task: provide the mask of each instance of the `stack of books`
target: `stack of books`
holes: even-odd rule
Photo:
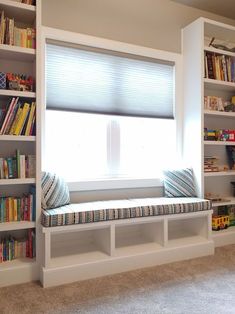
[[[35,230],[30,228],[27,232],[27,236],[25,238],[17,240],[15,237],[11,236],[5,237],[0,240],[0,263],[2,262],[11,261],[18,258],[24,258],[26,257],[33,258],[36,256],[35,239]]]
[[[28,136],[35,135],[36,131],[36,106],[35,102],[29,103],[25,102],[21,102],[18,97],[13,97],[5,107],[0,108],[0,135],[23,135]]]
[[[205,156],[204,159],[204,172],[218,172],[219,170],[218,162],[218,158],[213,156]]]
[[[207,78],[225,81],[230,82],[235,82],[235,61],[233,57],[225,55],[217,54],[210,52],[206,51],[208,52],[205,52],[205,77]]]
[[[0,223],[8,222],[25,221],[35,221],[35,214],[36,210],[35,205],[35,195],[33,194],[29,194],[21,197],[0,197]]]
[[[36,164],[36,156],[34,155],[21,155],[19,151],[20,150],[16,150],[16,154],[12,157],[0,158],[0,179],[4,179],[27,178],[35,178]]]
[[[35,49],[36,47],[36,32],[35,28],[27,27],[29,28],[23,28],[17,27],[16,28],[14,19],[12,18],[5,17],[5,15],[4,11],[0,11],[0,44],[13,45],[22,47],[27,48],[31,48]]]

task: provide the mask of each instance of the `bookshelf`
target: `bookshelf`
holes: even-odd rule
[[[32,231],[36,244],[36,248],[38,251],[37,244],[39,231],[39,227],[40,206],[39,202],[40,196],[40,174],[39,170],[40,166],[40,157],[38,153],[40,146],[40,136],[39,132],[32,132],[28,135],[22,130],[20,134],[14,135],[7,132],[4,134],[0,134],[0,158],[5,158],[15,156],[16,149],[26,156],[31,155],[39,156],[36,161],[35,168],[35,176],[27,178],[20,177],[14,178],[0,178],[0,200],[8,197],[19,200],[25,195],[29,195],[31,186],[35,188],[36,193],[35,198],[36,217],[31,222],[18,217],[19,221],[0,222],[0,238],[3,239],[11,236],[19,242],[28,238]],[[28,47],[24,47],[13,45],[9,45],[4,42],[0,43],[0,72],[7,73],[15,73],[20,74],[25,77],[32,77],[36,80],[32,90],[25,89],[17,90],[10,89],[8,85],[4,88],[0,89],[0,108],[7,108],[6,104],[8,104],[13,97],[18,98],[23,107],[26,102],[30,104],[33,102],[38,103],[38,84],[37,80],[38,58],[39,53],[36,48]],[[0,263],[0,287],[39,279],[39,253],[34,258],[21,256],[21,257],[5,261]],[[4,11],[4,16],[13,19],[16,27],[22,29],[35,29],[37,34],[37,38],[40,38],[41,16],[41,1],[37,0],[35,5],[24,4],[13,0],[0,0],[0,12]],[[36,104],[35,114],[37,120],[39,120],[38,115],[39,111]],[[29,116],[30,108],[26,115],[25,124]]]
[[[209,46],[209,43],[213,36],[218,44],[227,46],[229,48],[235,47],[235,27],[204,18],[200,18],[195,21],[184,28],[182,33],[183,37],[182,49],[183,53],[184,71],[184,149],[183,154],[187,163],[192,165],[196,179],[198,196],[201,197],[206,197],[207,193],[214,195],[221,196],[222,202],[213,202],[214,213],[217,213],[218,206],[231,205],[235,205],[235,199],[232,188],[231,182],[235,180],[235,171],[221,168],[228,166],[228,157],[226,151],[227,146],[234,146],[235,142],[231,141],[226,141],[204,140],[204,127],[213,130],[235,130],[235,112],[228,112],[204,109],[204,97],[214,96],[223,100],[229,102],[235,94],[235,89],[234,66],[232,61],[235,57],[235,52]],[[212,237],[216,246],[218,246],[235,243],[235,227],[229,227],[228,230],[213,232]],[[204,172],[204,156],[215,156],[218,160],[219,172]]]

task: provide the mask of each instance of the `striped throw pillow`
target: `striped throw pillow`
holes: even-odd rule
[[[195,189],[194,178],[192,169],[188,168],[184,168],[186,169],[174,170],[166,170],[163,172],[164,178],[164,186],[165,196],[168,197],[195,197],[196,195]]]
[[[51,209],[65,205],[70,203],[69,189],[65,181],[60,177],[55,174],[54,174],[47,172],[43,172],[42,175],[41,183],[42,195],[42,208],[45,209]]]

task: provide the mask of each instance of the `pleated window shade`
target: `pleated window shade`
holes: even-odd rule
[[[46,84],[47,108],[59,110],[69,110],[81,112],[129,116],[152,117],[173,119],[174,115],[174,64],[163,62],[159,60],[143,58],[127,54],[120,54],[104,50],[92,50],[84,48],[48,43],[46,47]]]

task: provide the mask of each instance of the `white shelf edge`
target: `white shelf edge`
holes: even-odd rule
[[[0,274],[2,270],[3,272],[7,270],[19,269],[19,270],[23,268],[29,268],[34,267],[36,266],[36,262],[35,258],[18,258],[20,259],[15,259],[11,261],[7,261],[0,263]]]
[[[211,145],[226,146],[235,146],[235,141],[214,141],[204,140],[204,145]]]
[[[231,176],[235,175],[235,170],[229,170],[231,171],[226,171],[210,172],[204,172],[204,177],[209,177],[224,176]]]
[[[17,97],[17,96],[25,98],[36,98],[36,93],[34,92],[28,92],[13,90],[0,89],[0,96],[6,96],[15,97],[13,96]]]
[[[20,179],[0,179],[0,185],[8,185],[23,184],[34,184],[36,180],[34,179],[36,178],[30,178],[22,179],[18,178]]]
[[[220,238],[220,237],[222,238],[227,236],[228,235],[234,234],[234,238],[235,236],[235,226],[231,226],[226,229],[220,230],[218,231],[214,231],[213,229],[212,234],[212,238]],[[235,241],[235,238],[234,239]]]
[[[35,222],[27,221],[20,221],[18,222],[10,222],[0,223],[0,232],[5,231],[20,230],[34,228],[36,227],[36,223]]]
[[[235,203],[235,197],[226,197],[225,195],[224,199],[228,199],[228,201],[214,202],[212,202],[212,207],[215,207],[229,205],[234,205]]]
[[[210,47],[208,46],[204,46],[204,51],[212,52],[217,54],[230,56],[235,57],[235,52],[232,52],[220,49],[215,48],[211,46]]]
[[[12,45],[0,44],[0,50],[8,52],[9,50],[9,52],[13,52],[22,54],[23,52],[23,54],[34,55],[32,56],[36,55],[36,49],[28,48],[17,46]]]
[[[207,84],[216,86],[222,88],[233,90],[235,90],[235,84],[234,82],[230,82],[219,80],[214,79],[204,78],[204,83]]]
[[[36,136],[27,136],[19,135],[21,136],[9,135],[0,135],[0,141],[16,141],[31,142],[35,142],[36,140]]]
[[[22,3],[13,1],[11,0],[0,0],[0,5],[2,5],[8,7],[19,9],[26,11],[36,12],[36,8],[35,6]]]
[[[224,117],[231,118],[235,118],[235,112],[226,112],[222,111],[210,110],[206,110],[205,108],[204,113],[206,115],[211,115]]]

